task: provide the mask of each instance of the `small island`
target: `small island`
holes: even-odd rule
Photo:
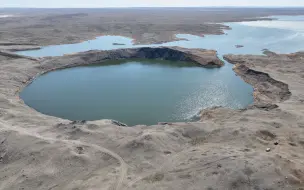
[[[125,45],[127,44],[119,43],[112,43],[112,45]]]
[[[235,45],[236,48],[243,48],[245,46],[241,45]]]

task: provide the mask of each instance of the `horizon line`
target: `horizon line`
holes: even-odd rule
[[[153,6],[131,7],[133,6],[129,7],[125,6],[126,7],[19,7],[12,6],[8,7],[0,7],[0,9],[23,9],[123,9],[142,8],[304,8],[304,6],[171,6],[173,7],[167,6]]]

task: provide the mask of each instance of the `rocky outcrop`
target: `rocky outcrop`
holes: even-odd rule
[[[154,48],[150,48],[146,47],[148,48],[141,48],[137,49],[134,55],[135,58],[140,58],[157,59],[161,59],[175,61],[187,61],[196,63],[201,66],[208,67],[220,67],[224,65],[223,61],[218,58],[217,55],[216,51],[212,50],[194,49],[189,49],[177,47],[166,47]]]
[[[53,68],[58,66],[65,67],[70,67],[82,65],[99,64],[103,62],[111,60],[134,59],[138,58],[141,59],[160,59],[174,61],[185,61],[192,62],[200,66],[209,67],[220,67],[224,65],[223,61],[217,57],[217,52],[213,50],[193,49],[189,49],[177,47],[157,47],[153,48],[149,47],[144,47],[142,48],[138,48],[120,49],[105,51],[90,51],[79,53],[67,55],[61,57],[47,58],[43,63],[43,65],[48,65]]]
[[[226,55],[225,54],[224,59],[233,64],[235,64],[234,68],[233,68],[236,73],[243,78],[243,80],[250,84],[254,87],[254,98],[256,103],[272,103],[281,102],[286,100],[290,98],[291,94],[291,92],[290,92],[287,84],[280,81],[276,80],[269,76],[270,75],[261,71],[255,70],[252,68],[248,68],[250,67],[243,59],[241,60],[237,59],[236,56],[232,55]],[[271,51],[271,54],[266,53],[270,56],[274,55]]]

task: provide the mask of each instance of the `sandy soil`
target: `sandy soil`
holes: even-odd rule
[[[59,44],[74,43],[92,39],[98,36],[107,35],[119,35],[129,37],[135,39],[135,44],[142,44],[161,43],[176,40],[175,34],[192,34],[201,36],[207,34],[222,34],[227,27],[217,23],[236,21],[243,21],[256,20],[262,17],[273,15],[289,15],[304,14],[304,9],[299,8],[285,9],[264,9],[260,8],[240,9],[234,8],[230,9],[220,8],[209,9],[203,8],[135,8],[131,9],[0,9],[0,14],[11,15],[15,15],[15,17],[0,18],[0,41],[7,42],[32,44],[40,46]]]
[[[118,123],[106,120],[88,122],[84,121],[69,121],[41,114],[25,105],[18,97],[18,93],[32,77],[43,71],[58,67],[65,63],[70,64],[85,61],[84,57],[85,53],[55,58],[35,59],[1,53],[0,60],[0,189],[59,189],[119,189],[123,190],[132,189],[168,189],[181,190],[188,189],[199,190],[203,189],[210,190],[222,189],[226,190],[267,189],[302,190],[304,186],[304,79],[304,53],[299,53],[288,55],[277,55],[268,51],[266,56],[246,56],[228,55],[224,58],[235,64],[235,71],[246,81],[255,87],[255,104],[243,110],[231,110],[223,108],[214,108],[201,111],[201,121],[192,123],[162,123],[161,125],[124,127]]]
[[[123,127],[121,123],[108,120],[94,121],[69,121],[41,114],[25,105],[19,97],[19,91],[34,77],[43,72],[64,66],[86,62],[87,57],[74,55],[53,58],[37,59],[14,55],[9,53],[1,53],[0,58],[0,189],[8,190],[15,189],[33,190],[90,189],[130,189],[219,190],[249,190],[254,189],[283,190],[303,190],[304,180],[304,52],[287,55],[279,55],[266,51],[267,56],[246,56],[228,55],[224,58],[235,64],[235,72],[254,87],[255,103],[244,110],[231,110],[223,108],[214,108],[201,111],[201,121],[192,123],[164,123],[150,127],[145,126]],[[175,39],[173,33],[210,34],[221,34],[223,26],[211,23],[218,22],[248,20],[275,14],[296,14],[303,13],[303,9],[228,9],[215,9],[165,10],[161,9],[147,10],[129,9],[125,10],[91,9],[62,10],[0,9],[1,14],[14,14],[20,17],[0,18],[0,33],[1,49],[37,47],[43,45],[73,43],[93,38],[103,34],[115,34],[136,38],[138,43],[158,43]],[[89,56],[91,61],[99,58]]]

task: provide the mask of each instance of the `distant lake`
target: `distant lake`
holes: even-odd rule
[[[72,120],[85,120],[114,119],[130,125],[144,124],[149,125],[163,122],[192,121],[199,110],[214,106],[222,106],[232,108],[244,108],[253,102],[252,87],[236,76],[232,69],[233,65],[227,63],[221,68],[209,69],[198,67],[194,64],[190,63],[155,60],[127,60],[123,61],[112,61],[96,66],[89,66],[72,68],[51,72],[41,76],[21,92],[21,97],[26,104],[43,113]],[[267,49],[281,53],[289,53],[304,50],[304,33],[302,29],[304,22],[304,16],[285,16],[273,21],[261,21],[234,23],[223,23],[230,26],[233,30],[226,30],[226,35],[209,35],[202,37],[180,33],[177,37],[189,39],[186,41],[179,41],[162,44],[162,46],[179,46],[189,48],[195,48],[214,49],[218,51],[219,57],[227,53],[240,54],[262,54],[262,49]],[[40,50],[24,51],[18,54],[32,56],[55,56],[94,49],[106,50],[118,48],[143,47],[132,45],[132,39],[114,36],[105,36],[77,44],[58,45],[45,47]],[[236,45],[243,45],[243,48],[236,48]],[[113,45],[113,43],[126,44],[124,45]]]

